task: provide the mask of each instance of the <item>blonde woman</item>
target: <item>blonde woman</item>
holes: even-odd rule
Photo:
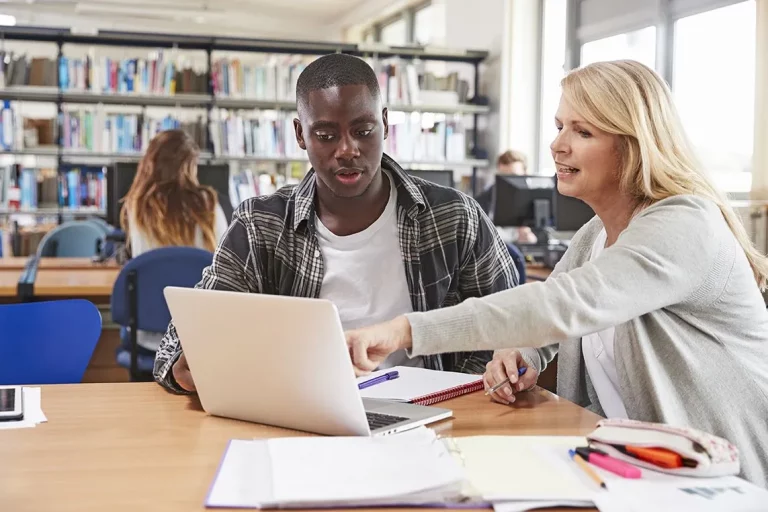
[[[174,246],[197,247],[213,251],[228,227],[226,217],[219,203],[214,189],[200,184],[197,178],[197,163],[199,150],[194,140],[182,130],[168,130],[160,133],[151,140],[147,150],[140,163],[130,190],[122,200],[121,221],[133,257],[156,248]],[[153,352],[157,350],[163,333],[138,332],[137,342],[141,347]]]
[[[514,402],[514,393],[532,387],[549,361],[558,353],[558,394],[603,415],[690,426],[725,437],[740,447],[743,476],[764,486],[768,483],[768,315],[760,290],[767,284],[768,260],[753,248],[738,218],[695,159],[684,134],[667,84],[652,70],[634,61],[599,62],[571,72],[562,82],[563,92],[556,119],[559,134],[550,146],[557,166],[559,192],[586,201],[598,215],[578,232],[548,281],[530,284],[433,312],[404,315],[390,322],[348,333],[351,356],[360,374],[372,370],[389,352],[406,347],[414,356],[451,351],[497,349],[484,376],[486,388],[510,380],[493,398],[500,403]],[[529,370],[518,380],[518,365]]]

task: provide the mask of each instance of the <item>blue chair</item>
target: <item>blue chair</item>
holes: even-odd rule
[[[151,374],[154,363],[154,353],[137,345],[137,334],[139,330],[162,333],[166,331],[171,318],[163,293],[166,286],[192,287],[200,281],[203,269],[212,263],[213,253],[202,249],[186,247],[168,247],[153,250],[140,255],[127,263],[120,272],[114,286],[111,301],[112,318],[114,322],[127,328],[121,334],[123,342],[116,355],[118,364],[128,369],[132,380],[151,380]]]
[[[525,284],[526,280],[526,273],[525,256],[516,245],[512,244],[506,244],[509,253],[518,271],[519,277],[519,285]]]
[[[85,300],[77,299],[0,306],[0,385],[60,384],[80,383],[101,334],[102,318],[96,306]]]
[[[91,221],[69,221],[58,226],[45,235],[38,246],[37,257],[92,257],[98,252],[98,245],[106,234],[104,228]]]

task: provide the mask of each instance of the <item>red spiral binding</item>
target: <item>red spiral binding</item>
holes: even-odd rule
[[[483,389],[484,385],[482,379],[481,380],[452,388],[413,399],[411,403],[418,405],[430,405],[447,400]]]

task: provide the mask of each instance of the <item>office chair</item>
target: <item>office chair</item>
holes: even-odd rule
[[[89,301],[77,299],[6,305],[0,306],[0,385],[59,384],[80,383],[101,334],[102,320],[98,309]]]
[[[131,380],[152,380],[151,376],[154,363],[155,353],[137,344],[138,330],[161,334],[165,333],[171,318],[162,290],[167,286],[192,287],[200,281],[203,269],[212,263],[213,253],[202,249],[187,247],[167,247],[153,250],[140,255],[127,263],[120,272],[114,286],[111,301],[112,320],[125,328],[121,330],[122,343],[115,356],[119,365],[128,369]]]
[[[509,253],[517,269],[519,276],[519,285],[525,284],[526,280],[526,272],[525,257],[518,247],[513,244],[506,244]]]
[[[97,246],[106,234],[105,228],[92,221],[69,221],[58,226],[46,234],[41,241],[37,250],[37,257],[93,257],[97,252]]]

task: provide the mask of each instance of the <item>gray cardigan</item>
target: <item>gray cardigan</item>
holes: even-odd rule
[[[603,226],[596,217],[575,235],[567,252],[546,282],[532,283],[479,299],[469,299],[457,306],[431,312],[410,314],[414,355],[454,351],[530,347],[522,351],[530,366],[542,371],[559,350],[558,395],[602,414],[597,396],[583,365],[580,337],[615,325],[615,361],[620,382],[620,394],[630,418],[697,428],[727,438],[740,449],[742,476],[759,485],[768,486],[768,312],[745,255],[714,202],[691,196],[678,196],[658,202],[637,214],[615,243],[589,262],[594,241]]]

